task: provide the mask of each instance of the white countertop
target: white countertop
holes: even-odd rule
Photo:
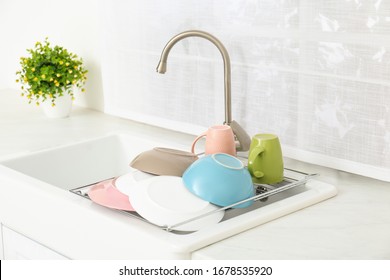
[[[337,187],[339,192],[337,196],[328,200],[244,232],[199,250],[192,254],[192,259],[390,259],[390,183],[380,181],[339,171],[285,159],[286,166],[307,172],[320,173],[318,180],[333,184]],[[64,119],[47,119],[37,106],[27,104],[26,100],[18,96],[17,92],[10,90],[1,90],[0,98],[0,160],[28,152],[70,143],[93,137],[97,137],[116,131],[125,131],[138,134],[153,136],[179,137],[181,141],[191,143],[193,136],[178,133],[117,118],[87,109],[75,107],[70,118]]]

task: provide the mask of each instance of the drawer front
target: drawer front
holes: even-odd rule
[[[63,260],[69,259],[64,256],[33,240],[3,225],[2,226],[2,230],[3,258],[6,260]]]

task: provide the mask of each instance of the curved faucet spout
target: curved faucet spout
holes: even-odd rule
[[[208,40],[214,44],[218,49],[222,55],[224,66],[224,81],[225,115],[225,124],[230,125],[232,121],[231,112],[231,70],[229,54],[224,46],[217,38],[210,34],[206,32],[197,30],[190,30],[181,33],[175,36],[167,43],[162,52],[160,60],[156,69],[157,72],[163,74],[167,71],[167,59],[170,51],[173,46],[179,41],[185,38],[190,37],[200,37]]]
[[[166,72],[167,68],[167,58],[172,47],[179,41],[185,38],[194,36],[203,38],[208,40],[214,44],[218,49],[222,55],[224,66],[224,80],[225,116],[225,120],[224,124],[231,126],[237,140],[238,144],[237,151],[248,151],[249,149],[251,140],[249,136],[240,125],[236,122],[232,120],[231,113],[231,70],[229,54],[223,44],[215,37],[207,32],[195,30],[190,30],[178,34],[168,41],[162,52],[159,62],[156,69],[158,73],[162,74]]]

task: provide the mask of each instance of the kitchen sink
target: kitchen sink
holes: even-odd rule
[[[99,138],[86,140],[75,144],[34,152],[24,156],[4,161],[1,164],[9,168],[47,183],[65,190],[69,190],[123,174],[130,171],[129,164],[132,159],[141,152],[152,148],[161,143],[151,142],[134,137],[126,137],[120,134],[115,134]],[[161,145],[166,145],[162,142]]]
[[[0,175],[5,174],[18,184],[41,185],[47,188],[53,187],[58,191],[67,193],[66,198],[72,198],[74,207],[78,209],[77,215],[72,214],[73,222],[86,232],[91,231],[95,228],[105,228],[104,223],[120,221],[120,226],[134,236],[138,236],[143,238],[129,238],[126,243],[139,258],[146,254],[142,248],[145,244],[154,244],[153,248],[163,247],[165,251],[164,257],[173,258],[188,258],[191,252],[213,243],[320,202],[334,196],[337,192],[336,188],[332,185],[316,180],[315,175],[289,169],[285,170],[285,181],[275,185],[258,185],[255,202],[251,207],[239,209],[226,208],[224,218],[218,224],[192,232],[186,232],[176,231],[174,227],[161,227],[151,224],[138,215],[124,211],[109,209],[94,203],[88,199],[87,191],[90,186],[98,182],[122,175],[130,171],[129,162],[140,153],[158,146],[184,150],[188,150],[188,146],[173,145],[163,141],[153,141],[145,137],[134,136],[127,133],[116,133],[67,145],[33,152],[0,162]],[[92,241],[97,242],[108,233],[102,231],[101,236],[95,232],[91,238],[92,233],[87,237],[69,234],[67,238],[82,238],[85,245]],[[122,256],[109,251],[116,246],[101,244],[102,248],[106,250],[106,255],[100,251],[95,253],[103,258],[109,258],[113,256]],[[82,214],[83,209],[88,209],[88,215]],[[87,219],[93,224],[89,225]],[[122,255],[130,258],[132,256]]]

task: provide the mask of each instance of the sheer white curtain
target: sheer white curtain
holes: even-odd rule
[[[196,29],[207,31],[221,40],[229,52],[232,65],[232,116],[252,135],[262,132],[279,134],[285,156],[389,181],[390,179],[390,1],[350,0],[229,0],[151,0],[115,1],[101,0],[103,75],[105,99],[105,111],[111,114],[195,134],[199,133],[207,127],[224,122],[223,93],[223,67],[221,55],[212,43],[200,38],[187,38],[175,45],[168,59],[168,70],[164,76],[154,72],[162,49],[171,37],[185,30]]]

